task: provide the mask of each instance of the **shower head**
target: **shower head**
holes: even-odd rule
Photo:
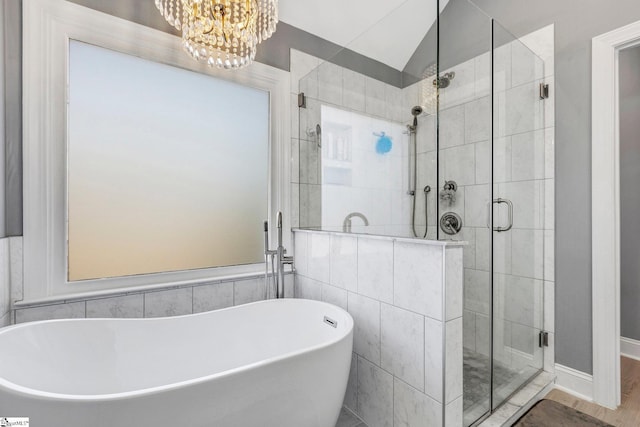
[[[455,78],[455,72],[449,72],[445,73],[441,76],[433,80],[433,86],[438,88],[439,89],[443,89],[448,87],[453,79]]]
[[[413,125],[414,131],[416,127],[417,127],[418,123],[417,117],[421,114],[423,113],[423,108],[420,106],[415,106],[411,109],[411,113],[414,117],[413,121]]]

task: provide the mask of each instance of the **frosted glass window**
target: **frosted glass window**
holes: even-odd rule
[[[70,41],[68,127],[68,279],[72,281],[256,263],[263,259],[262,223],[268,213],[269,93],[220,79],[82,43]]]

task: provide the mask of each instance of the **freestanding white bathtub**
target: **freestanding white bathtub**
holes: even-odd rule
[[[168,318],[146,319],[98,319],[58,320],[27,323],[0,329],[0,416],[30,417],[30,425],[53,427],[103,427],[118,425],[143,426],[334,427],[344,398],[350,365],[353,334],[353,321],[350,315],[336,306],[311,300],[287,299],[264,301],[206,313]]]

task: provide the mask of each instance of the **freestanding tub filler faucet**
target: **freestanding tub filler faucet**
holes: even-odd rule
[[[274,250],[269,250],[268,237],[268,223],[266,220],[264,224],[265,238],[265,260],[266,268],[265,277],[267,293],[270,288],[269,273],[269,257],[271,257],[271,268],[272,276],[275,276],[275,282],[276,298],[285,298],[284,279],[284,268],[285,264],[293,265],[293,256],[287,256],[286,253],[287,252],[283,245],[282,218],[282,213],[280,210],[277,214],[277,248]],[[273,266],[275,256],[275,268]]]
[[[286,250],[282,243],[282,213],[280,210],[277,214],[278,244],[277,251],[277,264],[278,268],[277,281],[277,287],[276,298],[285,298],[284,285],[284,265],[286,264],[293,265],[293,256],[286,256]]]

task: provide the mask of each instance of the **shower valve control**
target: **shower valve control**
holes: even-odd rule
[[[449,235],[454,235],[460,232],[462,225],[462,221],[460,216],[454,212],[448,212],[443,214],[440,220],[440,226],[443,231],[444,232]]]

